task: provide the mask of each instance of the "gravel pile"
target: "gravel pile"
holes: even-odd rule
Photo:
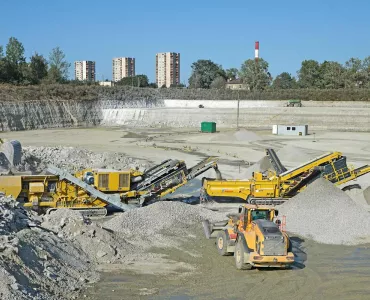
[[[360,206],[358,205],[345,193],[328,181],[324,179],[318,179],[307,187],[303,192],[294,197],[284,204],[279,207],[280,216],[286,215],[286,227],[287,231],[295,233],[307,238],[312,239],[320,243],[329,244],[340,244],[351,245],[367,243],[370,236],[370,214]]]
[[[71,172],[77,171],[86,168],[104,168],[121,170],[131,167],[143,167],[147,166],[121,153],[95,153],[87,150],[70,147],[24,147],[20,166],[16,167],[18,171],[23,171],[40,172],[45,169],[47,165],[51,164],[68,171]]]
[[[56,299],[76,299],[80,288],[88,282],[94,282],[98,281],[98,276],[93,270],[88,258],[81,249],[50,231],[45,230],[40,227],[28,227],[40,221],[38,217],[26,211],[13,199],[9,197],[0,196],[0,299],[4,300],[25,299]]]
[[[179,202],[170,202],[164,201],[155,203],[149,206],[129,211],[110,220],[104,223],[104,227],[117,232],[136,245],[146,248],[155,247],[172,247],[180,249],[183,241],[189,238],[195,238],[189,229],[192,225],[197,224],[204,220],[217,221],[226,219],[225,214],[212,211],[197,205],[190,205]]]
[[[69,241],[74,244],[84,252],[92,262],[96,264],[119,263],[129,263],[138,259],[138,258],[153,257],[153,255],[148,253],[144,254],[142,249],[129,243],[121,236],[117,236],[117,233],[111,231],[104,228],[98,224],[82,217],[80,213],[76,211],[65,209],[60,209],[46,216],[45,217],[42,226],[57,233],[59,237]]]
[[[268,170],[273,170],[273,167],[268,157],[266,156],[265,156],[251,166],[246,169],[240,176],[243,179],[249,179],[253,177],[253,173],[256,172],[265,172]]]

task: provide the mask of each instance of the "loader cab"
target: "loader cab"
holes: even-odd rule
[[[268,220],[270,219],[270,212],[267,210],[261,210],[255,209],[257,210],[251,210],[251,219],[254,220],[252,221],[261,219]]]
[[[243,205],[239,207],[240,220],[243,221],[243,228],[246,229],[246,227],[252,223],[252,221],[259,220],[264,220],[273,221],[274,217],[278,215],[278,211],[270,207],[251,205]]]

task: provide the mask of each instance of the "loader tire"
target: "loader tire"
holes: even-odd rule
[[[236,267],[238,270],[250,270],[252,269],[252,265],[244,261],[244,255],[246,251],[245,252],[244,246],[241,240],[239,240],[236,245],[234,255],[235,259]]]
[[[227,252],[228,243],[228,239],[225,231],[220,231],[217,236],[216,245],[218,252],[221,256],[230,256],[232,253]]]

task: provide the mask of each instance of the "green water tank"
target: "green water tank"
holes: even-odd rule
[[[212,133],[216,132],[216,123],[214,122],[202,122],[201,125],[201,132],[207,132]]]

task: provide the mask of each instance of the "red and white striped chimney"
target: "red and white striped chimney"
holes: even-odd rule
[[[258,61],[259,57],[259,41],[256,41],[255,44],[255,60]]]

